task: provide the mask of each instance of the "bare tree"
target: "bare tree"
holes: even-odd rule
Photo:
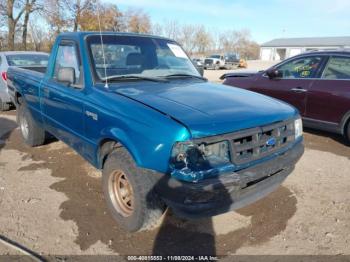
[[[121,31],[125,30],[126,25],[125,24],[123,14],[119,10],[116,5],[112,4],[105,4],[99,3],[93,8],[84,10],[81,14],[79,24],[80,29],[86,31],[94,31],[99,30],[98,16],[98,12],[100,13],[101,29],[105,31]]]
[[[25,0],[25,10],[22,28],[22,48],[25,50],[27,50],[27,41],[28,25],[30,17],[31,14],[37,11],[43,10],[43,3],[39,0]]]
[[[198,26],[190,25],[183,25],[180,30],[180,34],[178,37],[177,41],[179,41],[184,49],[191,55],[194,51],[196,47],[196,42],[197,32],[199,27]]]
[[[1,48],[4,49],[4,40],[8,43],[8,49],[13,50],[16,42],[22,42],[23,49],[32,48],[36,50],[49,50],[57,34],[64,31],[70,31],[87,30],[85,31],[99,30],[98,15],[100,15],[101,25],[101,29],[105,31],[126,31],[140,33],[151,33],[157,35],[161,35],[178,41],[190,55],[205,55],[210,52],[231,53],[239,53],[243,58],[253,59],[257,58],[259,54],[259,45],[251,39],[250,31],[246,30],[232,30],[224,32],[220,32],[220,30],[209,30],[203,25],[180,24],[177,20],[169,20],[162,23],[156,23],[152,24],[150,16],[141,9],[130,9],[125,12],[121,12],[115,4],[106,3],[100,0],[0,0],[0,29],[4,28],[1,41]],[[44,17],[50,29],[46,31],[45,27],[39,24],[32,18]],[[27,39],[29,36],[32,41],[27,43]]]
[[[0,0],[0,9],[1,15],[5,17],[7,20],[8,28],[8,49],[10,50],[14,50],[16,28],[19,21],[25,11],[25,6],[21,1],[17,0]],[[15,13],[15,9],[19,11]]]
[[[213,39],[209,31],[202,25],[197,28],[194,39],[195,39],[197,52],[203,54],[207,52],[212,47],[213,43]]]
[[[43,14],[50,28],[50,32],[54,35],[56,35],[60,33],[65,30],[68,26],[68,18],[66,14],[65,9],[64,1],[62,0],[47,0],[45,5],[44,7]]]
[[[163,35],[163,28],[161,24],[157,23],[153,23],[151,27],[151,31],[150,33],[154,35],[161,36]]]
[[[243,57],[247,59],[254,59],[258,58],[260,48],[258,44],[251,40],[251,35],[248,29],[243,29],[238,31],[234,30],[225,31],[220,33],[219,37],[218,46],[218,50],[222,53],[239,53]]]
[[[90,10],[97,9],[93,6],[95,6],[96,2],[95,0],[63,0],[64,6],[69,14],[71,20],[73,24],[73,30],[74,32],[78,31],[82,16],[82,15],[85,11]]]
[[[164,36],[175,40],[179,40],[180,32],[180,27],[181,27],[179,23],[175,20],[168,20],[170,21],[165,21],[163,24],[163,32]]]
[[[5,48],[6,36],[0,31],[0,50],[6,49]]]
[[[37,23],[33,21],[29,23],[29,28],[30,34],[29,34],[33,43],[34,43],[34,47],[35,51],[41,51],[45,50],[48,51],[50,47],[49,46],[49,38],[50,38],[45,29]]]
[[[151,31],[151,21],[149,15],[146,13],[141,9],[130,9],[124,14],[126,21],[127,31],[131,32],[140,33],[150,33]]]

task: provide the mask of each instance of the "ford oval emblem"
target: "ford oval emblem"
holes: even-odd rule
[[[269,138],[266,142],[266,145],[269,146],[274,146],[276,143],[276,138],[274,137]]]

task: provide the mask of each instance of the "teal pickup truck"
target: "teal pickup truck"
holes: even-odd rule
[[[239,208],[260,199],[276,189],[291,172],[304,151],[301,120],[297,110],[285,103],[253,92],[217,84],[210,83],[198,73],[196,68],[183,50],[175,41],[160,37],[139,34],[79,32],[60,34],[53,47],[47,68],[34,70],[10,67],[7,72],[8,86],[14,90],[13,97],[17,107],[19,126],[25,142],[30,146],[42,145],[49,133],[66,143],[97,168],[103,170],[102,180],[105,197],[112,214],[119,224],[128,231],[136,231],[153,227],[168,206],[178,215],[190,218],[211,216]]]

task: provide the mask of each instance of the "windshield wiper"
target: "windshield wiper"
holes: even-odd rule
[[[188,74],[173,74],[164,76],[166,78],[194,78],[203,80],[208,81],[208,79],[204,77]]]
[[[121,80],[119,81],[128,80],[143,80],[157,82],[166,82],[166,80],[158,78],[147,77],[143,76],[133,75],[117,75],[113,76],[108,76],[107,78],[103,78],[100,80],[105,81],[116,81]]]

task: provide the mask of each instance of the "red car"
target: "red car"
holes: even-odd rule
[[[303,118],[304,126],[329,131],[341,134],[350,142],[350,51],[319,51],[306,53],[287,59],[267,70],[253,73],[237,72],[223,75],[220,79],[225,79],[223,84],[250,90],[264,94],[284,101],[296,107],[300,112]]]

